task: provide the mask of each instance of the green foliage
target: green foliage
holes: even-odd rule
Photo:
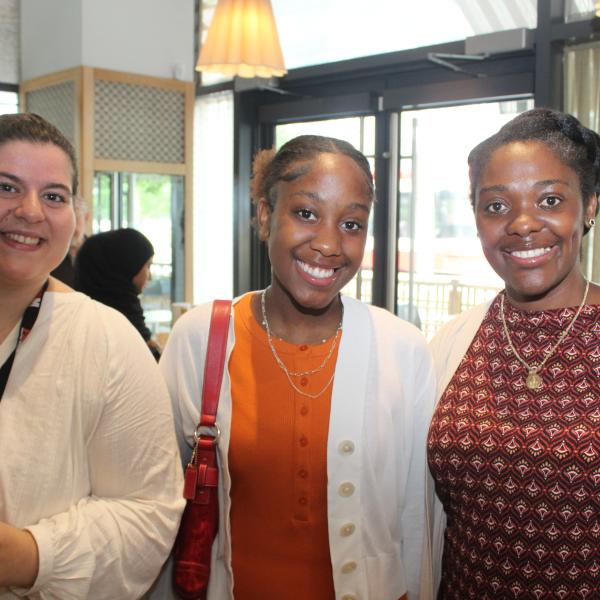
[[[170,218],[171,212],[171,176],[167,175],[147,174],[135,174],[133,182],[135,189],[134,196],[136,199],[137,216],[140,220],[160,218]]]

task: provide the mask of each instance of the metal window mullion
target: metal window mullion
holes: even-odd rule
[[[388,239],[387,250],[386,288],[385,307],[392,312],[396,313],[398,292],[397,288],[398,250],[398,221],[399,187],[398,181],[400,154],[399,149],[400,143],[399,116],[397,112],[391,112],[389,116],[389,174],[388,178],[389,186],[387,197],[388,209],[388,217],[387,221],[388,229],[387,235]]]
[[[410,241],[409,260],[409,318],[411,319],[416,315],[413,315],[414,307],[416,306],[414,294],[415,288],[415,247],[416,225],[416,208],[417,186],[417,128],[418,120],[413,117],[412,123],[411,156],[412,154],[411,173],[412,180],[411,183],[411,197],[409,211],[409,237]]]
[[[380,110],[375,117],[375,184],[377,200],[374,207],[373,231],[374,243],[373,277],[372,290],[372,305],[388,308],[388,290],[389,282],[388,273],[390,257],[390,233],[389,229],[390,209],[389,186],[390,158],[390,138],[389,113]]]
[[[118,172],[110,173],[111,188],[110,205],[110,217],[111,229],[119,228],[120,218],[120,212],[119,205],[121,193],[120,192],[120,175]]]

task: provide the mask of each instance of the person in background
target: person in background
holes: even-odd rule
[[[600,138],[571,115],[540,108],[521,114],[472,150],[469,157],[471,196],[479,238],[487,260],[506,285],[491,302],[473,309],[443,327],[431,343],[438,376],[438,401],[428,434],[428,459],[437,494],[430,511],[429,550],[424,556],[433,566],[422,571],[430,584],[422,598],[457,599],[600,598],[600,503],[598,491],[600,468],[600,287],[586,279],[580,264],[581,240],[595,225],[600,177]]]
[[[62,262],[51,273],[52,276],[70,287],[74,287],[74,277],[75,273],[74,264],[76,255],[85,238],[86,225],[90,215],[87,205],[82,197],[78,197],[74,203],[76,218],[75,230],[67,253]]]
[[[181,496],[182,478],[167,391],[158,368],[136,331],[121,314],[75,291],[49,275],[67,253],[74,230],[78,176],[73,145],[53,126],[35,114],[0,115],[0,599],[31,598],[49,600],[137,599],[149,588],[170,551],[184,504]]]
[[[154,254],[154,249],[150,241],[140,232],[130,227],[96,234],[86,239],[79,250],[75,264],[74,288],[96,300],[121,312],[133,325],[145,341],[156,360],[160,357],[161,347],[152,337],[152,333],[146,325],[142,306],[139,297],[151,277],[150,268]]]
[[[380,600],[417,599],[422,536],[427,416],[435,389],[430,354],[420,331],[387,311],[340,295],[361,265],[374,193],[368,160],[347,142],[321,136],[300,136],[286,143],[277,153],[271,150],[260,152],[254,162],[252,197],[256,207],[258,234],[267,245],[272,271],[271,286],[235,299],[217,421],[220,429],[219,531],[214,547],[208,600],[324,600],[345,599]],[[184,458],[189,459],[198,420],[207,340],[212,303],[189,310],[176,323],[159,363],[171,394],[178,437]]]

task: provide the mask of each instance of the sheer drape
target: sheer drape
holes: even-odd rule
[[[565,70],[564,87],[565,111],[575,115],[583,124],[600,133],[600,43],[593,43],[568,48],[565,52]],[[586,237],[583,248],[583,261],[584,271],[594,282],[600,282],[600,223]]]
[[[200,96],[196,99],[194,137],[194,303],[206,302],[215,298],[231,298],[233,293],[233,193],[233,153],[234,135],[233,92],[225,91]]]

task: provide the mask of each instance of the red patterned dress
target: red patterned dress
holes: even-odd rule
[[[428,439],[428,462],[447,517],[439,599],[561,599],[600,599],[600,306],[585,306],[571,330],[541,371],[542,388],[531,391],[525,384],[526,371],[506,343],[499,311],[500,295],[493,302],[481,326],[439,402],[430,427]],[[505,312],[511,339],[527,364],[540,364],[546,348],[551,348],[573,317],[577,308],[532,312],[519,311],[506,302]]]

